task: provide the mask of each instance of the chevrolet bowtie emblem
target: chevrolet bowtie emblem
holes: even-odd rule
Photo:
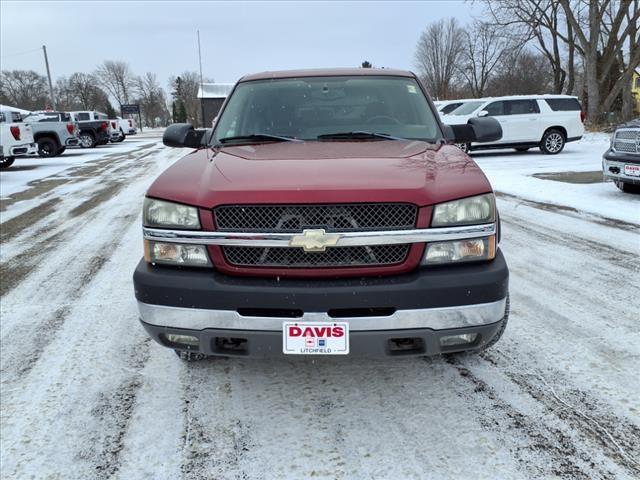
[[[336,234],[327,234],[324,229],[308,229],[303,230],[303,234],[293,236],[289,242],[289,246],[294,247],[302,247],[305,252],[324,252],[327,247],[335,246],[338,242],[340,235]]]

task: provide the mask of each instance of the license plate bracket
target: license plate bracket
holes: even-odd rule
[[[297,355],[345,355],[349,353],[349,324],[345,322],[305,322],[288,321],[283,323],[283,353]]]

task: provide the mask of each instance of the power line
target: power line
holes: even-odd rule
[[[6,55],[0,55],[0,58],[5,58],[18,56],[23,55],[41,50],[41,48],[37,48],[25,51],[24,51]]]

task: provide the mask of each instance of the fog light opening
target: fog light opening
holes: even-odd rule
[[[166,341],[173,346],[180,348],[189,349],[189,350],[198,349],[199,345],[199,338],[191,335],[174,334],[168,333],[163,335]]]
[[[405,338],[393,338],[389,340],[388,346],[389,350],[392,355],[412,354],[419,353],[424,353],[425,348],[423,339],[419,337],[409,337]]]
[[[441,337],[439,341],[441,346],[446,347],[465,345],[474,343],[478,337],[478,333],[473,333],[469,334],[450,335]]]

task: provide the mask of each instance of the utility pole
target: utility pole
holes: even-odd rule
[[[53,86],[50,71],[47,53],[45,44],[42,47],[43,49],[46,68],[50,93],[51,100],[52,104],[51,107],[55,110],[57,109],[56,105],[56,101]]]
[[[205,124],[204,94],[203,81],[202,65],[201,48],[200,35],[199,30],[197,30],[198,48],[199,61],[200,77],[200,89],[202,97],[200,98],[201,106],[202,127],[207,128]]]

